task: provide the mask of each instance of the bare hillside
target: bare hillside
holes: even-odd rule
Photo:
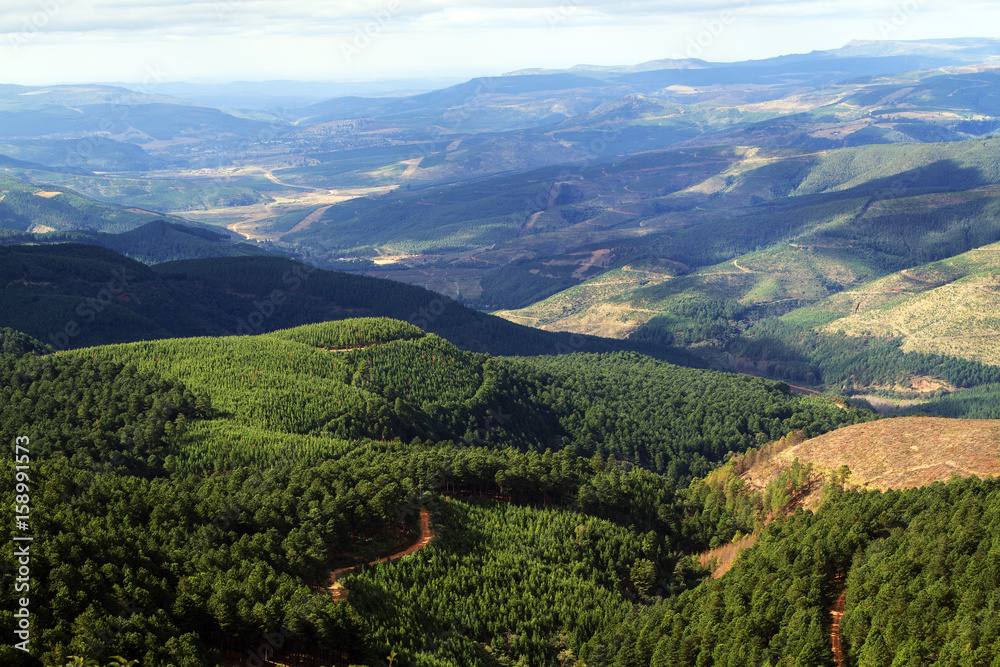
[[[852,469],[848,486],[881,489],[914,487],[947,480],[954,474],[965,477],[973,474],[982,477],[1000,475],[1000,420],[968,420],[922,417],[907,417],[887,419],[846,427],[803,442],[785,450],[776,456],[775,462],[787,464],[797,458],[804,463],[811,463],[817,472],[831,472],[846,464]],[[754,469],[747,472],[753,477]]]

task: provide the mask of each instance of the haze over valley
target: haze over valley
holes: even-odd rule
[[[59,0],[0,11],[17,19],[1,47],[14,65],[0,89],[0,433],[13,452],[0,465],[12,512],[3,566],[1,663],[29,667],[308,666],[563,667],[1000,665],[1000,39],[953,35],[988,33],[997,10],[971,3],[955,14],[917,4],[833,8],[810,2],[723,3],[704,9],[647,3],[478,4],[190,3],[89,8]]]

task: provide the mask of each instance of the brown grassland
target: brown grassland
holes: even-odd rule
[[[805,463],[812,463],[816,472],[831,472],[846,464],[852,469],[848,485],[852,488],[887,489],[910,488],[948,480],[952,475],[985,477],[1000,475],[1000,420],[970,420],[927,417],[900,417],[850,426],[827,433],[782,451],[776,458],[787,465],[796,458]]]
[[[792,494],[792,502],[780,514],[787,514],[799,507],[815,510],[822,501],[824,488],[831,475],[847,464],[851,473],[844,488],[878,490],[910,488],[948,481],[953,475],[986,477],[1000,475],[1000,420],[971,420],[924,417],[898,417],[849,426],[803,441],[798,431],[758,451],[739,458],[735,472],[743,479],[745,491],[761,493],[798,459],[801,464],[811,464],[812,470],[800,493]],[[757,535],[753,534],[701,554],[701,566],[711,566],[713,578],[725,575],[741,552],[755,543]]]

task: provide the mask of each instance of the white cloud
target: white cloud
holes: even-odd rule
[[[737,17],[701,56],[713,60],[735,60],[838,47],[852,39],[882,39],[881,25],[905,4],[917,6],[891,36],[893,40],[1000,34],[1000,7],[992,3],[968,0],[944,4],[919,0],[558,0],[9,0],[0,5],[0,58],[4,65],[0,79],[18,83],[128,79],[151,63],[170,73],[170,78],[316,78],[350,80],[408,74],[487,74],[525,67],[564,67],[579,63],[625,64],[672,56],[727,10]],[[343,45],[353,45],[361,34],[366,46],[348,60]]]

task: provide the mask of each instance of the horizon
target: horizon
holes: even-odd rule
[[[919,0],[873,4],[849,0],[834,7],[818,0],[714,0],[707,7],[674,0],[665,3],[640,1],[622,5],[606,2],[520,0],[515,8],[486,0],[462,3],[440,0],[409,4],[400,0],[361,0],[346,7],[336,3],[277,2],[270,0],[181,1],[167,7],[154,2],[127,3],[122,0],[96,0],[85,5],[74,0],[14,0],[1,9],[0,57],[6,64],[6,83],[35,86],[84,84],[102,81],[140,83],[203,83],[288,81],[354,83],[438,78],[466,79],[528,69],[566,69],[582,64],[602,66],[633,65],[653,60],[695,58],[712,62],[735,62],[837,49],[853,41],[923,41],[967,38],[975,34],[1000,34],[1000,7],[975,0],[965,0],[942,9]]]
[[[172,79],[162,76],[162,72],[147,70],[142,77],[131,80],[100,80],[58,81],[42,83],[24,83],[0,80],[0,85],[14,85],[38,88],[61,86],[97,86],[122,87],[137,86],[154,88],[159,85],[180,85],[203,86],[220,85],[311,84],[333,85],[410,84],[424,82],[439,82],[443,88],[472,79],[518,75],[524,73],[562,72],[576,69],[599,68],[634,67],[661,61],[698,61],[716,65],[737,64],[747,62],[764,61],[775,58],[802,56],[846,49],[853,45],[897,42],[901,43],[924,44],[978,40],[1000,42],[1000,38],[964,35],[959,37],[947,37],[906,40],[875,40],[851,39],[838,47],[798,52],[784,52],[760,58],[748,58],[740,60],[711,60],[703,58],[679,58],[668,56],[631,62],[581,62],[563,67],[550,67],[542,64],[535,66],[494,72],[463,75],[450,75],[427,73],[415,73],[411,75],[391,74],[376,75],[371,78],[337,79],[275,77],[255,79],[198,76],[180,79]],[[1000,67],[1000,55],[995,66]],[[155,94],[155,90],[149,90],[149,94]]]

